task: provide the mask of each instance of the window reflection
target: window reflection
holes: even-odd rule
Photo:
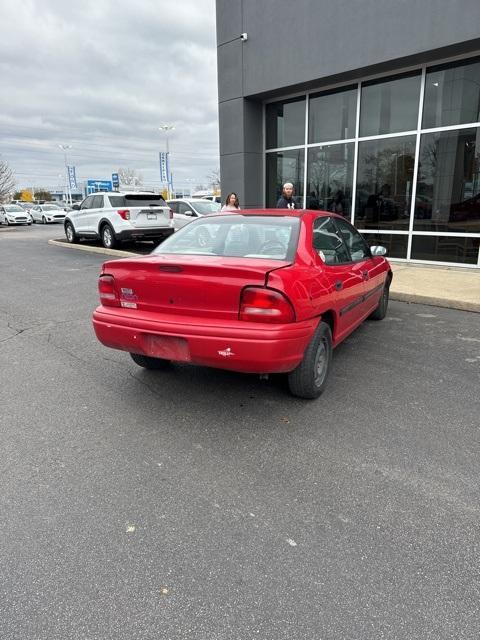
[[[449,64],[429,69],[426,75],[423,117],[423,128],[431,128],[450,125],[474,123],[480,121],[480,58],[465,62]]]
[[[304,98],[273,103],[266,105],[266,140],[267,148],[276,148],[300,145],[305,143],[305,119],[306,99]]]
[[[425,134],[421,137],[415,208],[414,230],[480,233],[480,127],[460,130]]]
[[[308,154],[307,181],[307,190],[306,207],[312,209],[320,209],[335,212],[350,218],[351,208],[353,176],[354,143],[347,144],[329,145],[309,149]]]
[[[266,157],[266,176],[267,182],[266,207],[275,207],[280,196],[285,182],[291,182],[294,186],[294,199],[299,207],[303,207],[304,166],[304,149],[302,149],[279,152],[268,153]]]
[[[360,118],[360,136],[369,136],[413,130],[417,128],[421,75],[417,74],[412,76],[402,77],[387,81],[379,81],[362,84]]]
[[[359,142],[355,221],[356,227],[382,229],[408,230],[414,165],[415,143],[415,136],[406,136],[396,138]]]
[[[328,92],[311,96],[309,104],[309,143],[340,140],[347,138],[353,138],[355,134],[357,91],[356,87],[332,92]]]
[[[411,259],[471,264],[477,264],[480,242],[480,238],[437,236],[413,236],[412,240]]]
[[[408,234],[403,235],[397,234],[370,233],[366,233],[364,237],[370,247],[376,245],[384,246],[387,250],[387,257],[407,259],[408,238]]]

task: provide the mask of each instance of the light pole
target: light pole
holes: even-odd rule
[[[172,176],[169,165],[169,132],[175,130],[175,126],[171,124],[164,124],[158,127],[159,131],[165,132],[166,138],[166,147],[167,169],[167,197],[170,198],[170,187],[174,185],[172,185]]]
[[[68,171],[67,150],[72,148],[72,145],[60,144],[57,146],[64,151],[64,162],[65,166],[66,178],[67,194],[66,192],[68,204],[71,205],[72,203],[71,191],[70,188]]]

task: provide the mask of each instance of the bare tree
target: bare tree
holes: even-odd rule
[[[219,190],[220,190],[221,186],[220,169],[218,168],[216,169],[211,171],[207,176],[208,182],[209,180],[209,185],[211,186],[214,191]]]
[[[0,161],[0,203],[10,198],[15,186],[15,182],[13,174],[8,164],[4,161]]]
[[[119,176],[119,182],[124,185],[131,186],[143,185],[143,176],[133,169],[126,167],[120,167],[117,172]]]

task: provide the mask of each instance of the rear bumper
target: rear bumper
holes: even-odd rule
[[[203,318],[194,318],[159,316],[154,319],[138,316],[123,308],[119,312],[100,306],[93,313],[93,326],[98,340],[107,347],[164,359],[248,373],[278,373],[291,371],[301,362],[305,350],[318,324],[318,319],[283,325],[268,325],[235,321],[231,323],[207,321]]]
[[[115,233],[116,237],[119,241],[124,241],[137,239],[156,240],[163,240],[174,233],[174,227],[156,228],[135,228],[121,230]]]

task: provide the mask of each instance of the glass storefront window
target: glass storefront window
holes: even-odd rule
[[[414,236],[412,237],[411,259],[470,264],[476,265],[478,260],[480,242],[480,238],[457,237],[441,236]]]
[[[421,78],[420,73],[387,81],[378,81],[362,84],[360,118],[360,137],[415,130],[417,126]]]
[[[426,76],[425,93],[423,113],[423,128],[432,128],[451,125],[466,124],[480,121],[480,58],[467,62],[463,62],[435,67],[427,70]]]
[[[364,233],[364,237],[370,247],[376,245],[384,246],[387,250],[387,257],[406,259],[407,257],[408,243],[408,234],[400,234]]]
[[[274,208],[282,192],[284,182],[291,182],[294,186],[294,199],[299,207],[303,207],[304,166],[304,147],[303,149],[267,153],[266,158],[266,179],[267,183],[266,202],[266,206]]]
[[[415,206],[414,229],[424,231],[480,233],[480,128],[473,128],[424,134],[421,137]]]
[[[355,137],[357,87],[345,89],[340,91],[328,92],[311,96],[309,104],[309,143],[340,140]]]
[[[416,139],[414,135],[360,142],[358,156],[355,223],[357,227],[367,229],[381,229],[408,230],[414,166],[415,146]]]
[[[307,189],[306,208],[317,209],[332,211],[343,215],[349,218],[351,214],[351,208],[353,180],[354,143],[346,143],[346,144],[328,145],[308,149],[307,182]]]
[[[266,142],[267,148],[276,148],[300,145],[305,143],[305,122],[306,98],[302,97],[303,98],[272,103],[266,106]]]

